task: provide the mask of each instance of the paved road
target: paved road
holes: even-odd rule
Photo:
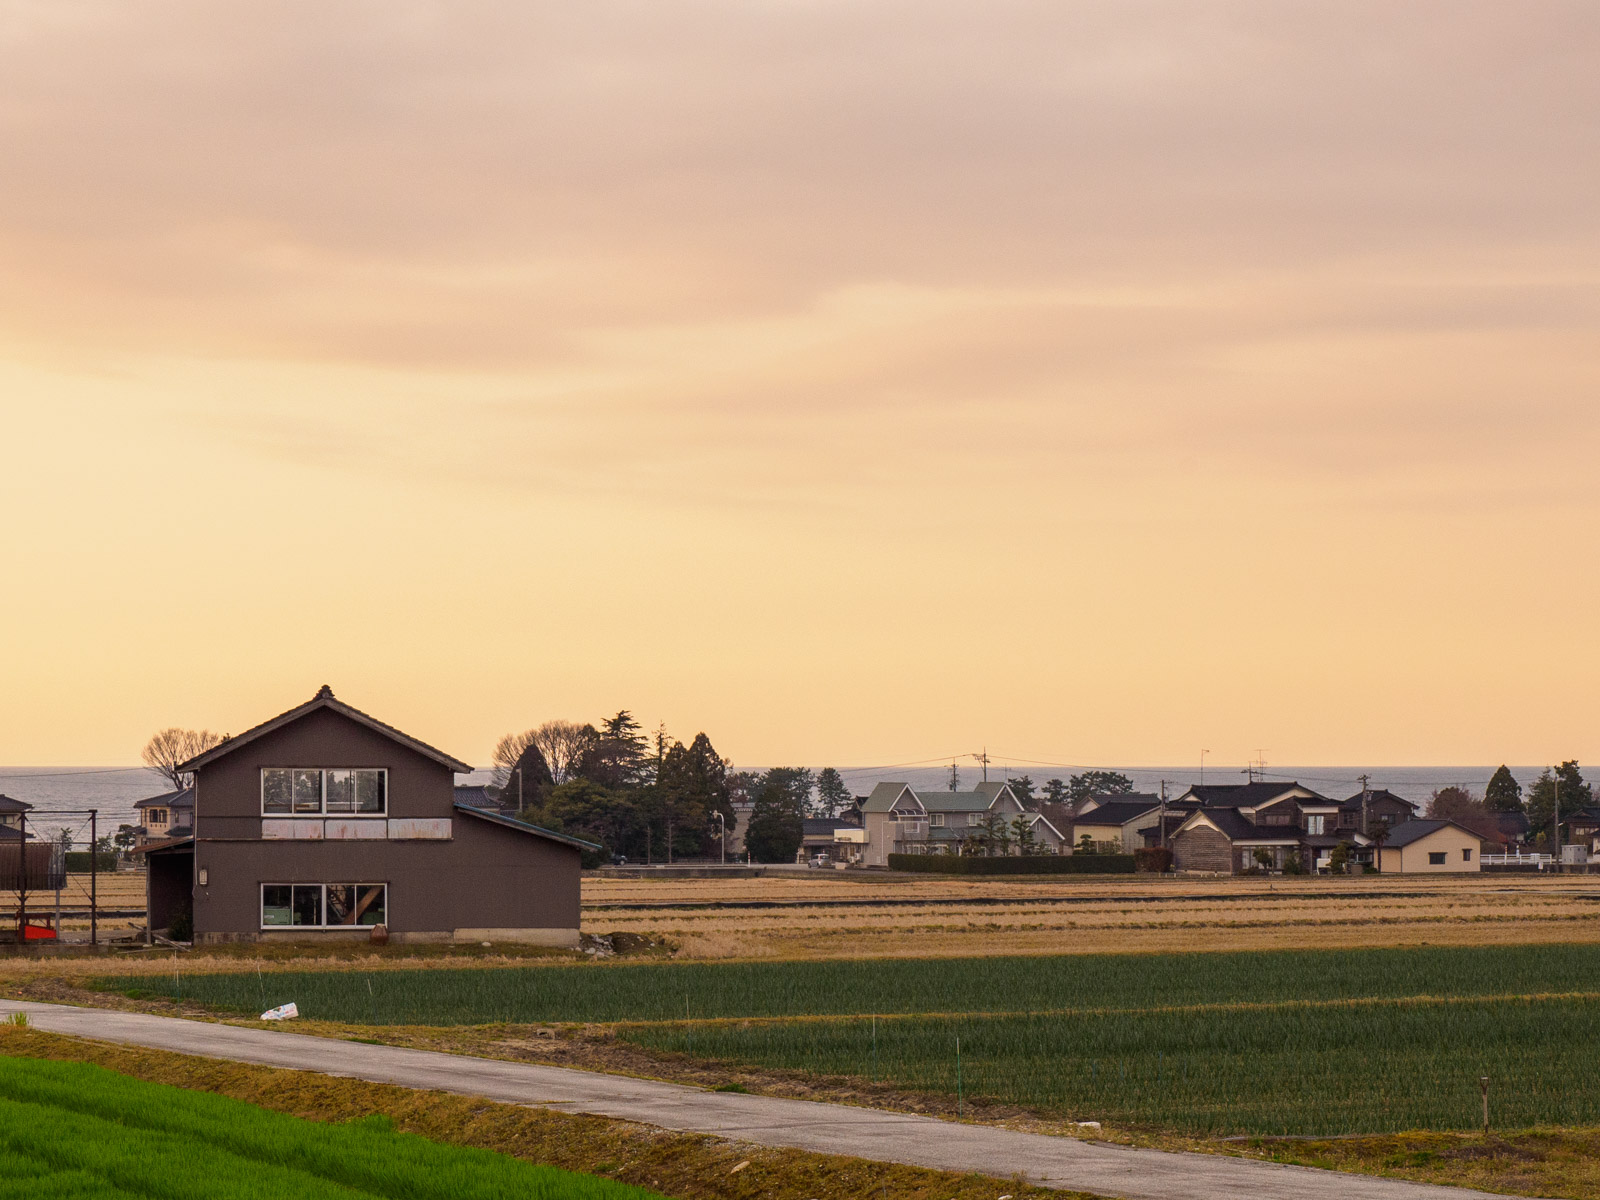
[[[0,1016],[21,1009],[41,1029],[198,1055],[482,1097],[503,1102],[598,1115],[760,1144],[1009,1178],[1020,1172],[1039,1185],[1142,1200],[1455,1200],[1490,1200],[1486,1193],[1314,1170],[1228,1157],[1143,1150],[841,1105],[709,1091],[682,1085],[569,1069],[470,1057],[125,1012],[0,1000]]]

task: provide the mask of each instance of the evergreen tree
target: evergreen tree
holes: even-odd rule
[[[817,803],[820,815],[830,817],[836,816],[850,805],[853,797],[836,768],[828,767],[821,770],[816,777]]]
[[[591,743],[587,745],[572,773],[573,777],[587,779],[611,789],[637,787],[648,781],[650,770],[649,740],[639,724],[628,710],[621,710],[614,716],[603,720]]]
[[[1068,785],[1068,798],[1075,803],[1094,795],[1131,793],[1134,789],[1131,778],[1118,772],[1102,770],[1092,770],[1072,776]]]
[[[767,863],[790,863],[795,861],[803,841],[803,808],[797,800],[794,789],[779,774],[780,769],[767,772],[754,797],[750,819],[745,836],[745,844],[752,861]]]
[[[668,862],[672,862],[681,848],[693,853],[701,848],[709,825],[716,829],[711,813],[721,812],[726,820],[732,818],[726,764],[716,752],[703,731],[686,747],[675,741],[662,757],[652,797],[654,812],[663,830],[663,846]]]
[[[1557,767],[1553,775],[1547,768],[1527,790],[1526,809],[1533,833],[1548,836],[1551,827],[1554,805],[1559,798],[1559,819],[1564,821],[1592,802],[1591,786],[1584,781],[1576,761],[1571,759]]]
[[[1028,774],[1007,780],[1007,783],[1020,802],[1026,807],[1031,807],[1035,799],[1035,785]]]
[[[1493,775],[1486,788],[1484,799],[1487,808],[1493,812],[1517,812],[1523,810],[1523,798],[1521,785],[1514,778],[1506,765],[1501,765]]]
[[[1044,797],[1048,802],[1058,804],[1066,802],[1069,798],[1069,789],[1067,784],[1059,778],[1051,778],[1044,786]]]

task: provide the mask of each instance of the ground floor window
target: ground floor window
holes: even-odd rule
[[[367,927],[386,923],[386,884],[263,884],[261,890],[261,927],[332,928],[351,926]]]

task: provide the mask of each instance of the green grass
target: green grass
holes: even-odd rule
[[[247,1014],[293,1000],[304,1017],[359,1024],[459,1025],[504,1022],[599,1022],[822,1015],[1016,1013],[1423,996],[1497,996],[1600,991],[1600,945],[1522,947],[1451,947],[1357,950],[757,963],[654,963],[363,972],[340,970],[105,978],[96,985],[132,995],[180,998]]]
[[[96,1200],[351,1200],[362,1197],[391,1197],[397,1200],[493,1200],[510,1195],[567,1200],[644,1200],[656,1193],[585,1175],[531,1164],[486,1151],[440,1144],[396,1131],[385,1116],[341,1124],[322,1124],[280,1114],[224,1097],[142,1082],[89,1064],[0,1057],[0,1200],[54,1200],[69,1197]]]

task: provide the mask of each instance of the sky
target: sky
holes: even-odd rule
[[[794,0],[338,2],[0,0],[0,763],[125,763],[166,724],[237,732],[331,686],[340,697],[474,763],[505,733],[554,717],[594,720],[623,707],[685,739],[702,729],[735,764],[893,764],[976,750],[1066,764],[1286,761],[1345,763],[1539,762],[1596,755],[1600,399],[1600,9],[1589,0],[1367,2]]]

